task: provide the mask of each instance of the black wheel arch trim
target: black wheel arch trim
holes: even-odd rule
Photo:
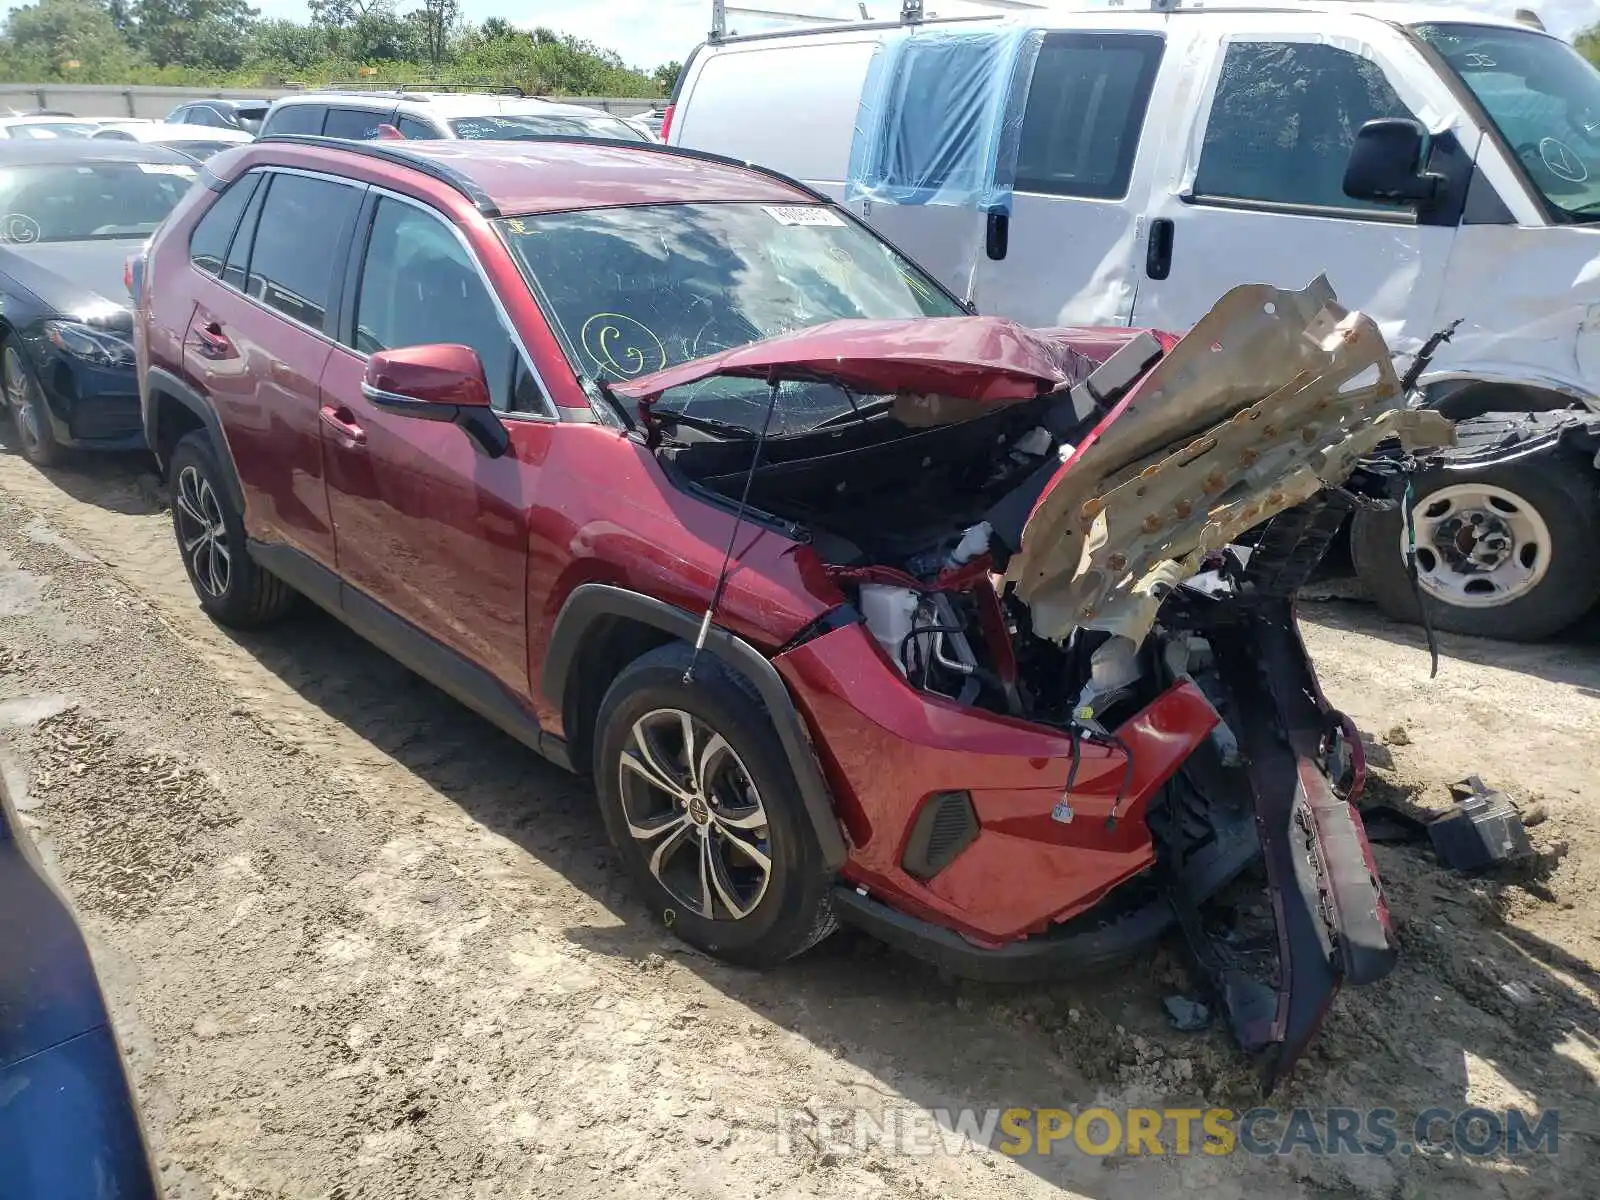
[[[155,398],[156,392],[166,395],[194,414],[209,434],[225,475],[222,482],[236,511],[242,515],[245,509],[243,492],[239,474],[217,413],[198,391],[171,372],[159,367],[151,367],[142,382],[143,422],[147,444],[164,474],[168,464],[161,460],[159,436],[160,405]]]
[[[828,868],[837,871],[847,859],[848,849],[807,728],[782,679],[771,662],[747,642],[723,628],[712,625],[705,644],[706,650],[749,679],[758,691],[779,736]],[[658,629],[692,643],[698,634],[702,618],[652,597],[611,585],[591,583],[576,586],[563,604],[552,629],[547,656],[541,672],[541,688],[548,702],[565,708],[578,650],[589,627],[599,618],[625,618]]]

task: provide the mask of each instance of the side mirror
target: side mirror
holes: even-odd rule
[[[1381,118],[1366,122],[1358,132],[1345,171],[1343,189],[1347,196],[1359,200],[1427,204],[1439,198],[1445,185],[1444,176],[1424,170],[1424,158],[1427,147],[1427,132],[1420,123],[1411,118]]]
[[[481,360],[473,349],[460,344],[433,344],[376,352],[369,359],[362,383],[362,395],[376,408],[395,415],[458,425],[492,457],[501,457],[509,447],[509,435],[492,410],[490,394]]]

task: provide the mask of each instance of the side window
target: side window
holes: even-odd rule
[[[426,344],[451,343],[473,347],[482,361],[495,408],[540,411],[544,406],[530,377],[525,385],[513,378],[514,368],[520,367],[520,355],[507,332],[479,271],[451,228],[444,221],[407,204],[382,198],[377,205],[363,266],[356,305],[355,348],[362,353]]]
[[[203,215],[191,234],[190,243],[191,260],[196,267],[214,276],[221,276],[229,244],[260,179],[259,172],[251,172],[231,184]]]
[[[1367,120],[1383,117],[1412,117],[1376,64],[1346,50],[1320,43],[1236,42],[1228,47],[1204,139],[1193,190],[1196,197],[1250,200],[1322,208],[1394,210],[1396,205],[1350,199],[1343,192],[1343,176],[1356,133]]]
[[[168,123],[190,123],[189,117],[190,109],[186,106],[181,106],[171,111],[164,120]]]
[[[440,139],[442,135],[431,126],[417,119],[403,115],[398,118],[397,129],[406,139],[421,140]]]
[[[208,106],[196,105],[188,110],[188,123],[210,126],[218,126],[220,122],[215,110]]]
[[[322,131],[324,136],[356,140],[370,140],[376,137],[378,126],[386,121],[391,114],[364,109],[332,107],[328,111],[327,118]]]
[[[336,270],[342,269],[340,250],[344,236],[355,217],[361,198],[360,190],[329,181],[289,174],[273,175],[259,217],[249,261],[246,294],[317,331],[331,328],[328,312]]]
[[[260,181],[255,188],[242,220],[229,248],[221,278],[223,282],[242,291],[245,287],[250,254],[259,222],[259,216],[268,187],[268,179],[265,173],[255,172]]]
[[[294,104],[281,107],[271,112],[262,131],[263,135],[274,134],[320,134],[327,111],[326,106],[318,104]]]
[[[1125,197],[1150,95],[1163,50],[1163,40],[1156,36],[1052,34],[1045,38],[1034,70],[1022,126],[1015,189],[1052,195],[1109,198]]]

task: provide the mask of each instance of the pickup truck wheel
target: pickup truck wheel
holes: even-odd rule
[[[220,624],[240,629],[260,627],[281,618],[293,605],[297,596],[289,586],[261,568],[248,555],[242,516],[231,503],[208,433],[198,431],[181,438],[170,457],[168,481],[175,534],[186,572],[204,611]]]
[[[1419,473],[1414,482],[1414,516],[1419,584],[1433,624],[1441,630],[1518,641],[1546,638],[1569,626],[1600,599],[1600,476],[1583,460],[1554,453],[1466,472],[1435,469]],[[1416,622],[1422,617],[1405,569],[1406,532],[1400,511],[1358,511],[1352,527],[1352,555],[1357,574],[1377,604],[1391,617]]]
[[[38,383],[14,346],[6,345],[3,354],[3,380],[5,400],[12,417],[17,436],[18,448],[23,457],[35,465],[43,467],[58,464],[67,452],[56,439],[44,408],[44,398]]]
[[[750,967],[774,966],[810,948],[835,928],[827,897],[831,881],[781,744],[753,687],[710,653],[701,653],[690,682],[683,680],[694,651],[677,642],[644,655],[622,671],[607,692],[597,716],[594,779],[609,834],[652,911],[677,937],[727,962]]]

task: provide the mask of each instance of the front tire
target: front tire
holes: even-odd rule
[[[233,505],[208,434],[197,430],[180,440],[171,455],[168,480],[175,534],[186,572],[204,611],[221,625],[243,629],[262,627],[280,618],[292,607],[297,596],[289,586],[263,569],[248,556],[243,517]]]
[[[0,363],[6,402],[16,431],[19,451],[26,460],[37,466],[46,467],[60,464],[67,451],[55,438],[45,407],[44,397],[39,384],[14,345],[6,345]]]
[[[596,724],[594,778],[607,831],[653,913],[682,940],[732,964],[755,967],[774,966],[812,947],[836,927],[827,897],[832,882],[781,744],[753,686],[710,653],[700,654],[690,683],[683,678],[693,656],[692,647],[676,642],[645,655],[621,671],[602,701]]]
[[[1436,629],[1515,641],[1535,641],[1566,629],[1600,599],[1600,476],[1586,461],[1559,452],[1467,471],[1436,468],[1418,473],[1413,483],[1418,572],[1424,602]],[[1405,569],[1403,517],[1398,508],[1389,511],[1359,510],[1351,534],[1352,557],[1357,574],[1376,603],[1388,616],[1415,623],[1423,616]]]

